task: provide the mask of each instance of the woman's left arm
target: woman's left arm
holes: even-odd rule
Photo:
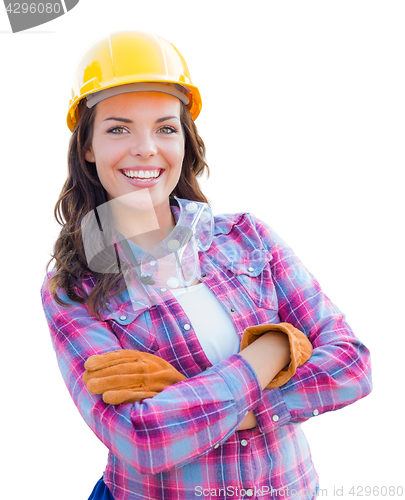
[[[343,314],[322,291],[317,281],[280,237],[260,220],[255,219],[256,229],[272,255],[271,266],[273,280],[277,295],[280,321],[290,323],[307,335],[313,347],[312,357],[302,366],[298,368],[294,376],[280,388],[263,390],[263,399],[254,412],[260,428],[266,431],[290,421],[304,421],[313,416],[344,407],[369,394],[372,390],[370,352],[353,333]]]

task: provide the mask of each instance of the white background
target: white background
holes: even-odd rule
[[[58,230],[52,212],[66,175],[66,153],[70,134],[65,122],[74,67],[85,47],[111,30],[136,29],[155,31],[179,48],[189,65],[192,79],[200,88],[204,108],[196,123],[206,144],[212,177],[202,187],[213,204],[214,213],[249,211],[267,222],[290,244],[327,293],[344,312],[358,337],[372,350],[374,390],[370,396],[342,410],[314,418],[303,425],[326,497],[334,497],[334,488],[343,488],[343,498],[350,498],[350,486],[403,486],[403,408],[404,292],[403,189],[405,114],[405,2],[392,0],[288,1],[194,1],[82,0],[71,12],[47,24],[12,35],[4,7],[0,4],[0,98],[2,253],[2,381],[1,444],[3,461],[1,497],[14,500],[33,497],[48,500],[87,499],[106,464],[107,451],[87,427],[72,402],[60,376],[41,305],[39,291]]]

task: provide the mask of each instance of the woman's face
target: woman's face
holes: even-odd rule
[[[180,120],[180,101],[174,96],[157,92],[135,92],[122,94],[105,99],[97,104],[94,122],[94,129],[91,147],[85,154],[86,161],[95,163],[99,178],[108,195],[109,200],[147,188],[155,211],[164,208],[169,209],[169,196],[177,184],[180,176],[185,149],[185,139]]]

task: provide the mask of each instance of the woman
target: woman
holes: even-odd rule
[[[319,481],[300,424],[311,417],[343,407],[368,394],[371,389],[369,351],[353,334],[343,315],[322,292],[318,284],[286,244],[264,223],[248,213],[213,216],[196,178],[207,168],[204,158],[205,149],[194,123],[202,107],[199,91],[191,82],[186,63],[175,47],[159,37],[135,31],[112,34],[89,48],[79,63],[68,118],[69,128],[73,131],[69,152],[69,175],[56,208],[62,227],[54,252],[56,267],[47,275],[42,290],[43,303],[62,376],[83,418],[110,451],[107,469],[89,498],[130,499],[186,499],[198,497],[315,499]]]

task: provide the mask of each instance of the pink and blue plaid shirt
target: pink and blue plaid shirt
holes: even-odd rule
[[[109,301],[110,312],[105,312],[101,322],[92,316],[85,305],[74,303],[67,307],[60,307],[43,284],[42,299],[60,369],[71,396],[85,421],[109,450],[108,463],[103,478],[115,500],[153,499],[184,500],[200,498],[267,499],[284,497],[291,500],[314,499],[318,488],[318,479],[300,423],[323,413],[339,409],[367,395],[371,390],[370,352],[354,335],[341,312],[322,291],[318,283],[284,242],[272,229],[249,213],[215,216],[214,240],[207,252],[200,253],[201,279],[211,290],[229,314],[240,338],[245,328],[257,324],[287,322],[306,333],[313,346],[313,355],[286,384],[279,388],[261,390],[253,368],[237,353],[213,366],[207,358],[184,311],[169,289],[154,290],[162,298],[153,306],[140,296],[138,304],[130,301],[127,291]],[[91,395],[83,382],[84,363],[89,356],[119,349],[133,349],[152,353],[165,359],[189,379],[166,388],[156,396],[133,404],[107,405],[100,395]],[[249,411],[254,411],[258,424],[254,429],[236,431]],[[94,285],[94,278],[90,276],[82,283],[88,292]],[[180,209],[172,207],[177,222]],[[62,291],[59,295],[70,303]]]

